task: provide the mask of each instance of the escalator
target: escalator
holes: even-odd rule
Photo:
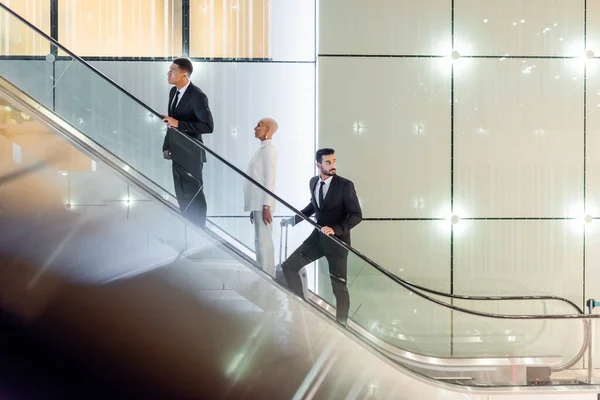
[[[241,196],[229,196],[231,186],[241,189],[249,177],[210,149],[180,134],[192,146],[205,148],[208,159],[204,174],[213,178],[205,189],[210,214],[206,229],[199,229],[181,217],[173,193],[170,166],[159,153],[165,133],[160,115],[90,66],[0,4],[0,31],[8,40],[18,32],[36,43],[28,61],[0,61],[0,99],[4,107],[0,119],[0,260],[0,306],[55,342],[94,359],[95,368],[114,369],[116,375],[162,385],[188,398],[204,392],[207,398],[257,398],[277,391],[281,399],[308,395],[331,398],[370,393],[377,378],[377,388],[407,399],[416,393],[447,398],[466,392],[474,399],[489,393],[561,391],[598,392],[600,387],[586,382],[587,352],[592,349],[595,315],[586,315],[569,300],[549,296],[501,298],[451,295],[409,283],[349,247],[348,282],[351,300],[350,319],[347,329],[335,326],[332,288],[313,284],[305,302],[301,302],[276,281],[257,269],[250,245],[254,227],[248,223],[234,225],[219,216],[241,208]],[[309,219],[291,230],[290,244],[297,244],[317,226]],[[299,214],[284,200],[271,193],[276,200],[276,221]],[[49,78],[50,86],[35,84]],[[281,235],[276,222],[274,235]],[[301,362],[293,358],[304,354]]]

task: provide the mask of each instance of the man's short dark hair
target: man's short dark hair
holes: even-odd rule
[[[315,160],[316,158],[317,163],[321,163],[322,161],[322,157],[325,156],[335,154],[335,150],[331,148],[321,148],[323,149],[319,149],[316,153]]]
[[[188,73],[188,77],[189,75],[190,77],[193,72],[193,66],[190,60],[189,60],[185,58],[178,58],[173,61],[174,64],[178,65],[181,70]]]

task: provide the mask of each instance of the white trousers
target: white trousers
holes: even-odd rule
[[[275,278],[275,260],[273,239],[272,235],[273,233],[273,223],[265,225],[265,224],[262,218],[262,211],[253,211],[253,216],[255,231],[255,248],[257,260],[257,264],[267,273]]]

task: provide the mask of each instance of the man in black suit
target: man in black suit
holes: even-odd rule
[[[348,250],[326,236],[334,236],[350,246],[351,242],[350,230],[362,221],[362,213],[355,190],[353,182],[349,180],[336,175],[336,161],[334,149],[325,148],[316,151],[316,161],[319,175],[310,179],[311,202],[301,212],[306,218],[315,214],[317,224],[322,227],[320,231],[315,230],[301,245],[281,266],[290,289],[303,298],[303,288],[299,273],[300,269],[323,256],[327,259],[333,292],[336,298],[336,320],[346,326],[349,309],[349,295],[347,287],[347,268]],[[282,220],[282,225],[290,224],[295,225],[303,220],[299,215],[287,220]]]
[[[196,86],[191,82],[190,77],[193,71],[192,63],[187,59],[178,57],[171,65],[168,72],[168,82],[174,85],[169,94],[168,113],[163,120],[169,128],[163,144],[163,157],[168,160],[173,159],[173,176],[176,195],[182,214],[192,222],[201,227],[205,227],[207,206],[203,190],[203,181],[202,174],[203,164],[206,160],[206,152],[191,141],[181,137],[179,133],[170,128],[175,128],[180,132],[199,142],[203,142],[201,134],[213,133],[213,120],[206,95]]]

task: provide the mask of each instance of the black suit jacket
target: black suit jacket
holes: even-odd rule
[[[171,104],[177,90],[174,86],[169,93],[168,116],[175,118],[179,122],[177,130],[198,141],[203,143],[202,134],[207,134],[212,133],[214,128],[212,114],[210,110],[207,96],[202,91],[202,90],[190,82],[173,113],[171,111]],[[172,151],[172,146],[174,146],[176,140],[171,137],[179,134],[169,128],[163,144],[163,151]],[[199,149],[198,157],[200,162],[206,162],[206,155],[204,149]],[[178,140],[177,144],[185,143],[184,141]]]
[[[350,246],[351,242],[350,230],[361,222],[362,218],[362,213],[353,182],[337,175],[333,175],[331,183],[323,202],[322,208],[318,208],[314,193],[319,180],[318,176],[311,178],[309,185],[311,193],[311,202],[300,212],[307,217],[316,216],[316,222],[321,226],[329,226],[334,230],[335,236]],[[322,234],[315,230],[307,240],[318,240],[324,245],[328,247],[335,246],[335,243]],[[295,216],[294,224],[298,223],[303,220],[299,215]]]

